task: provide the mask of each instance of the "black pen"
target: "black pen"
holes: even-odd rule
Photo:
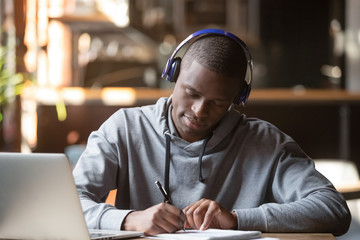
[[[158,188],[163,196],[164,198],[164,202],[166,202],[172,205],[173,205],[173,204],[170,198],[165,189],[164,189],[159,181],[156,181],[155,183]]]
[[[168,203],[172,205],[173,205],[173,204],[170,198],[165,189],[164,189],[159,181],[155,181],[156,186],[157,186],[164,198],[164,202]],[[186,228],[182,227],[182,230],[185,231],[185,229]]]

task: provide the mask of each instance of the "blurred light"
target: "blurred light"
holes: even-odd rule
[[[48,41],[47,31],[48,27],[48,11],[47,4],[48,0],[38,0],[38,8],[37,19],[38,19],[37,23],[38,31],[37,30],[38,36],[38,44],[41,46],[46,46],[46,45]]]
[[[120,27],[125,27],[129,25],[129,4],[128,0],[98,0],[97,2],[98,10],[102,12],[104,14],[116,25]]]
[[[170,43],[166,42],[162,42],[159,46],[159,50],[161,54],[166,55],[170,55],[172,51],[172,47],[173,47]]]
[[[340,78],[342,74],[341,71],[341,70],[338,66],[334,66],[333,68],[332,66],[331,73],[334,78]]]
[[[104,45],[102,40],[100,38],[96,37],[94,37],[91,42],[91,46],[90,47],[91,49],[95,49],[96,51],[100,51],[103,46]]]
[[[333,44],[333,50],[335,55],[337,56],[341,56],[344,52],[345,40],[345,36],[343,31],[342,30],[340,22],[336,19],[332,19],[331,23],[330,24],[331,33],[332,33],[334,41]]]
[[[360,44],[355,42],[355,41],[348,40],[347,44],[346,45],[346,52],[348,57],[352,59],[359,59],[360,57]]]
[[[173,50],[173,49],[176,44],[176,39],[174,35],[168,34],[164,37],[164,38],[163,42],[160,44],[159,49],[160,53],[164,55],[170,55]]]
[[[70,145],[76,144],[79,141],[80,137],[80,133],[77,131],[73,131],[75,130],[71,131],[67,134],[67,144]]]
[[[106,105],[132,105],[135,103],[136,99],[136,94],[134,89],[130,88],[103,88],[101,92],[101,94],[102,102]]]
[[[295,85],[293,88],[293,90],[294,94],[300,96],[306,94],[306,89],[304,85],[298,84],[299,85]]]
[[[36,146],[37,142],[37,105],[35,100],[30,98],[25,98],[27,99],[21,102],[22,106],[21,125],[21,130],[23,138],[26,142],[26,144],[23,143],[21,148],[23,153],[23,151],[31,151],[27,149],[29,148],[33,148]]]
[[[78,42],[78,49],[80,53],[85,53],[89,51],[91,42],[91,38],[89,34],[88,33],[84,33],[80,35]]]
[[[121,54],[125,57],[130,57],[134,54],[134,50],[133,46],[128,45],[124,46],[121,50]]]
[[[91,41],[91,37],[88,33],[84,33],[80,35],[78,42],[78,52],[79,50],[78,57],[78,62],[79,66],[86,66],[88,63],[90,59],[90,51]]]
[[[118,51],[118,42],[115,40],[111,40],[106,49],[106,52],[107,56],[112,57],[116,56],[116,55]]]
[[[24,56],[24,60],[25,66],[27,71],[31,73],[35,71],[36,69],[36,52],[34,48],[28,47],[28,51],[26,52]]]
[[[91,39],[89,55],[89,61],[93,61],[97,59],[100,52],[103,46],[104,45],[102,40],[100,38],[96,37],[95,37]]]
[[[340,22],[336,19],[332,19],[330,25],[332,30],[335,31],[341,31],[341,26]]]
[[[40,103],[46,105],[52,105],[60,100],[60,97],[58,93],[55,89],[49,88],[38,88],[36,91],[35,95],[35,99]]]
[[[49,25],[49,30],[48,28],[50,38],[49,41],[48,49],[49,65],[49,74],[48,74],[50,86],[59,86],[61,83],[63,74],[61,66],[64,56],[63,39],[61,23],[57,21],[51,21]]]
[[[325,76],[332,78],[341,78],[342,74],[342,72],[340,68],[341,67],[336,66],[324,65],[322,66],[321,67],[321,73]]]
[[[65,5],[65,1],[66,1],[66,5],[72,5],[68,2],[72,2],[76,0],[71,1],[67,0],[47,0],[49,1],[49,16],[52,17],[59,17],[63,15],[64,13]]]
[[[144,71],[144,81],[146,85],[152,87],[156,87],[156,85],[158,78],[157,74],[155,69],[150,67],[147,67]]]
[[[24,43],[27,47],[27,51],[24,56],[24,61],[26,69],[30,72],[34,72],[36,69],[36,59],[37,45],[36,38],[37,40],[36,31],[37,33],[36,26],[36,0],[27,0],[26,3],[26,21],[24,39]]]
[[[37,59],[38,63],[37,76],[37,85],[43,87],[44,87],[47,85],[48,67],[47,55],[45,51],[43,50],[42,50],[38,53],[38,57]]]
[[[48,31],[49,31],[48,57],[49,61],[48,80],[48,85],[53,87],[64,86],[71,84],[71,47],[70,38],[68,30],[61,22],[54,20],[50,22]]]
[[[79,105],[84,104],[85,100],[85,93],[83,88],[78,87],[73,87],[69,88],[63,88],[61,92],[62,98],[65,102],[74,105]]]

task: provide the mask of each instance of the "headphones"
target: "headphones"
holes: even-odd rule
[[[251,90],[251,86],[253,78],[253,65],[252,58],[248,49],[248,48],[244,42],[232,33],[223,30],[217,29],[204,29],[196,32],[187,37],[184,41],[180,43],[171,56],[168,60],[161,77],[166,79],[167,81],[174,82],[176,81],[179,74],[180,69],[181,57],[175,55],[181,52],[183,55],[193,42],[202,37],[209,35],[219,35],[227,37],[233,40],[239,44],[243,49],[247,59],[247,68],[245,78],[245,85],[243,89],[241,89],[233,101],[233,103],[239,105],[241,104],[246,105]]]

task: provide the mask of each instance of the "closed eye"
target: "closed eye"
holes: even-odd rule
[[[199,98],[200,97],[200,93],[199,95],[196,91],[189,90],[191,89],[186,89],[185,93],[189,96],[193,98]]]

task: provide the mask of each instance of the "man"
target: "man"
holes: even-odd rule
[[[250,90],[251,79],[246,81],[246,76],[252,75],[251,57],[242,41],[230,33],[216,30],[200,30],[180,44],[180,48],[187,47],[185,55],[181,57],[177,48],[164,71],[169,79],[176,82],[172,96],[168,98],[160,98],[155,105],[136,108],[121,109],[109,118],[99,129],[90,135],[87,146],[74,171],[74,176],[87,224],[91,228],[136,230],[151,234],[176,231],[184,227],[198,229],[216,228],[227,229],[258,230],[265,232],[331,232],[339,236],[347,231],[351,217],[345,201],[328,180],[315,170],[313,161],[306,156],[294,140],[269,123],[261,120],[247,117],[233,108],[233,104],[246,103]],[[162,203],[163,197],[154,182],[158,180],[164,184],[173,204]],[[117,189],[115,208],[103,202],[111,189]]]

